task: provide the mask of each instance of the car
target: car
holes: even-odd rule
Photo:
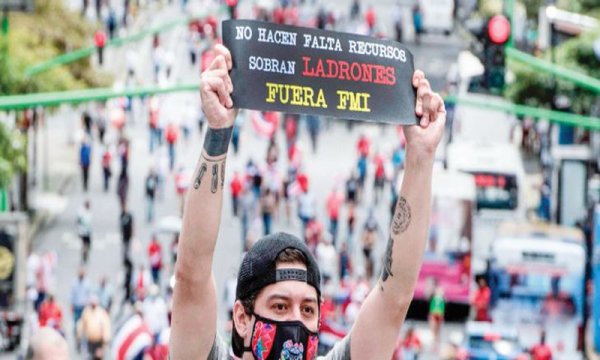
[[[463,347],[467,360],[528,360],[529,356],[526,351],[520,344],[518,335],[516,329],[504,328],[493,323],[483,322],[469,322],[466,327]]]

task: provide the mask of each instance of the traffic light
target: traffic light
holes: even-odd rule
[[[510,22],[504,15],[495,15],[488,20],[485,32],[486,37],[484,43],[484,66],[485,70],[484,77],[484,85],[491,91],[496,91],[501,92],[504,86],[505,68],[505,58],[504,47],[510,36]]]

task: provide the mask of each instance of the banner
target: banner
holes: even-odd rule
[[[415,90],[412,86],[412,77],[414,70],[413,57],[409,50],[399,43],[357,35],[247,20],[229,20],[222,23],[224,45],[230,50],[233,60],[231,76],[234,87],[232,98],[235,107],[252,109],[328,116],[340,118],[404,124],[416,124],[415,107]]]

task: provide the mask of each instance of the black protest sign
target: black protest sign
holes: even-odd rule
[[[415,102],[415,92],[411,81],[414,70],[413,57],[409,50],[399,43],[357,35],[247,20],[229,20],[222,23],[224,45],[230,50],[233,60],[231,76],[234,87],[232,98],[235,107],[242,108],[331,116],[340,118],[404,124],[414,124],[418,122],[414,112]]]

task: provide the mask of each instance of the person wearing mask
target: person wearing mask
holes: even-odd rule
[[[443,135],[445,113],[443,101],[439,95],[432,92],[423,72],[415,71],[411,84],[417,88],[416,116],[420,117],[419,124],[406,127],[407,147],[407,167],[383,262],[381,278],[365,299],[352,329],[323,359],[390,359],[413,296],[426,244],[431,208],[431,187],[435,150]],[[320,273],[315,259],[301,239],[287,233],[275,233],[257,240],[243,258],[239,271],[233,315],[232,349],[235,356],[244,360],[260,358],[267,360],[285,358],[317,359],[319,317],[321,298]],[[213,264],[221,217],[223,194],[222,182],[205,177],[187,196],[175,273],[177,281],[174,291],[170,345],[171,360],[194,359],[222,360],[230,359],[228,347],[217,331],[217,300]],[[224,169],[234,120],[237,114],[230,94],[234,89],[228,72],[232,67],[231,54],[223,45],[215,45],[216,57],[201,77],[200,87],[203,109],[207,117],[208,129],[197,167],[208,166]]]

